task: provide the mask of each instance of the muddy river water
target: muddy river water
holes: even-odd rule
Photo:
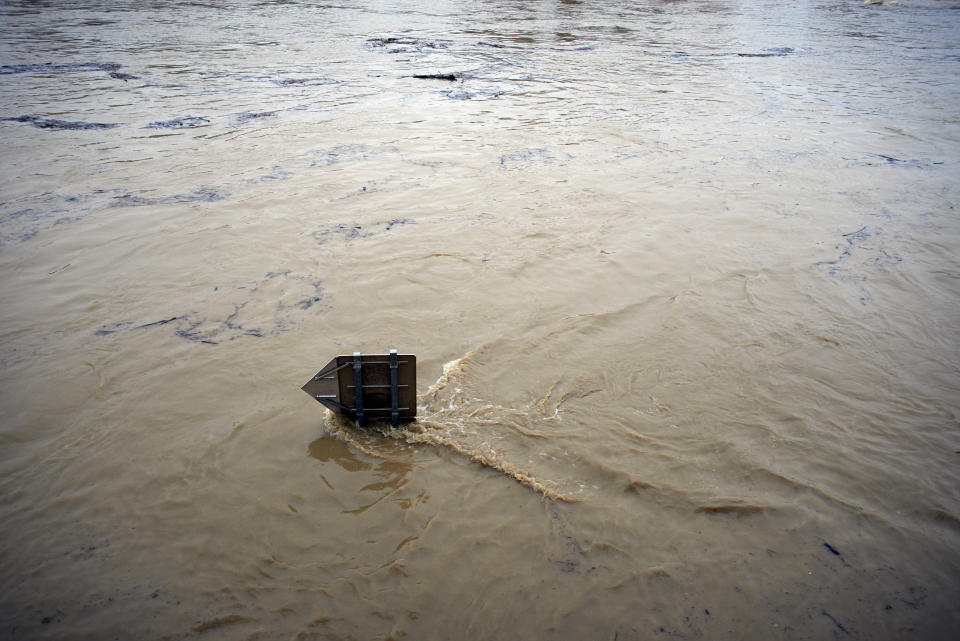
[[[929,0],[866,5],[859,0],[409,1],[3,2],[0,15],[0,639],[950,639],[960,624],[960,2]],[[418,355],[419,420],[397,431],[364,431],[335,418],[298,388],[334,355],[392,349]]]

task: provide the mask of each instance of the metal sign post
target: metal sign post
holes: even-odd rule
[[[413,420],[416,416],[416,355],[399,355],[395,349],[384,355],[366,355],[356,352],[352,356],[344,355],[335,357],[327,365],[302,387],[305,392],[333,411],[351,416],[361,428],[365,426],[367,419],[389,419],[395,428],[401,420]]]

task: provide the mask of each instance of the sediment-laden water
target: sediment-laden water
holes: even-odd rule
[[[0,637],[14,639],[951,639],[960,625],[960,181],[960,4],[946,0],[766,2],[709,1],[375,2],[50,2],[0,2]],[[418,355],[419,420],[398,430],[362,431],[331,415],[298,388],[334,355],[391,349]]]

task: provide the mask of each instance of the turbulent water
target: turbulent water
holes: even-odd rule
[[[946,0],[680,1],[264,2],[2,2],[0,14],[0,639],[952,639],[960,624],[960,4]],[[419,420],[399,430],[360,430],[327,413],[298,388],[335,354],[392,349],[418,355]]]

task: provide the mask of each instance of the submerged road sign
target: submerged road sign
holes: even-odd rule
[[[413,420],[416,416],[416,355],[398,355],[395,349],[386,355],[361,355],[358,351],[351,356],[341,355],[334,358],[327,365],[302,387],[305,392],[333,411],[349,415],[355,419],[358,426],[364,426],[367,419],[390,419],[393,426],[397,426],[400,420]]]

